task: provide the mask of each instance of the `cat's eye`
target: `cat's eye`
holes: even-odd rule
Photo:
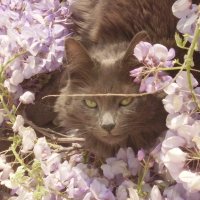
[[[87,99],[85,100],[84,100],[87,106],[91,108],[96,108],[97,107],[97,103],[94,101]]]
[[[127,106],[128,105],[132,102],[133,98],[134,97],[128,97],[126,98],[120,102],[120,105],[123,106]]]

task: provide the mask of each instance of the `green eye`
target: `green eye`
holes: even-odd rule
[[[84,100],[87,106],[91,108],[96,108],[97,107],[97,103],[94,101],[87,99],[85,100]]]
[[[121,107],[122,106],[126,106],[130,104],[132,102],[133,98],[134,97],[129,97],[125,99],[120,102]]]

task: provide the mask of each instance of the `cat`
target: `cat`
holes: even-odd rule
[[[66,131],[73,129],[79,129],[77,134],[86,139],[84,146],[99,156],[106,158],[114,155],[118,151],[120,147],[132,147],[136,153],[139,149],[151,146],[155,140],[166,128],[165,124],[167,114],[163,107],[161,99],[165,96],[163,93],[132,98],[124,96],[100,96],[66,97],[65,94],[105,94],[109,93],[120,94],[133,94],[138,93],[139,85],[135,84],[130,76],[130,71],[135,68],[142,66],[133,55],[133,48],[141,41],[145,41],[153,43],[161,43],[169,48],[176,47],[174,36],[177,20],[172,14],[171,8],[174,1],[170,0],[162,1],[156,0],[77,0],[71,6],[72,14],[72,18],[74,25],[74,38],[70,38],[66,39],[65,44],[66,56],[67,60],[66,85],[61,91],[61,96],[57,98],[54,108],[58,116],[59,125]]]

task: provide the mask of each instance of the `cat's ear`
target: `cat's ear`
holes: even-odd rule
[[[68,72],[69,78],[74,81],[76,80],[80,82],[81,81],[87,81],[87,77],[88,78],[91,71],[94,66],[94,63],[90,57],[86,50],[79,42],[72,38],[67,38],[65,41],[65,48]]]
[[[65,49],[67,61],[68,64],[73,66],[69,66],[71,67],[75,67],[74,63],[75,64],[80,63],[87,64],[91,64],[93,63],[85,48],[77,41],[73,38],[67,38],[65,41]],[[89,65],[86,67],[89,68],[93,66]]]
[[[142,31],[138,33],[137,33],[132,40],[129,45],[124,56],[124,61],[128,59],[130,56],[133,57],[133,52],[136,45],[141,41],[146,42],[150,42],[150,38],[147,32],[146,31]]]

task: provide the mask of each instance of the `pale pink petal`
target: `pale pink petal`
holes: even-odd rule
[[[170,60],[174,58],[175,56],[175,52],[174,48],[170,48],[168,53],[167,60]]]
[[[33,92],[27,91],[22,95],[20,96],[19,101],[23,103],[24,104],[28,104],[32,103],[33,104],[34,99],[35,101],[35,94]]]
[[[196,173],[193,173],[189,171],[182,171],[179,176],[179,179],[184,182],[189,183],[191,182],[194,177],[196,177]]]
[[[174,95],[173,104],[175,112],[179,112],[183,105],[183,101],[181,97],[178,95]]]
[[[130,199],[131,200],[139,200],[139,197],[135,190],[132,188],[128,188]],[[129,198],[128,197],[128,199],[129,199]]]
[[[101,168],[103,171],[104,176],[108,178],[109,179],[110,179],[114,178],[114,174],[111,169],[111,166],[106,164],[103,164],[101,167]]]
[[[150,194],[151,198],[151,200],[162,200],[162,196],[159,189],[157,185],[154,185],[152,189]]]
[[[186,145],[186,140],[183,138],[179,136],[172,136],[168,138],[163,141],[161,151],[162,149],[163,154],[165,154],[171,149],[178,147],[182,147]]]
[[[14,70],[10,79],[10,83],[16,86],[24,80],[24,76],[22,72],[19,70],[15,70],[15,72]]]
[[[155,56],[156,56],[163,62],[167,60],[168,54],[168,49],[164,46],[160,44],[157,44],[153,45],[153,47],[155,51]]]
[[[192,179],[191,184],[190,186],[191,190],[200,190],[200,176],[198,175],[196,176]]]
[[[188,86],[189,88],[188,83],[187,72],[186,71],[182,71],[178,77],[177,76],[176,83],[177,83],[179,87],[184,87]],[[193,87],[196,87],[198,84],[197,80],[196,80],[192,74],[190,74],[191,79]]]
[[[19,127],[22,125],[24,125],[24,120],[22,116],[21,115],[17,115],[17,116],[12,128],[14,132],[18,132],[19,131]]]
[[[171,83],[168,87],[164,88],[165,93],[169,94],[167,95],[172,95],[173,94],[181,88],[175,83]]]

